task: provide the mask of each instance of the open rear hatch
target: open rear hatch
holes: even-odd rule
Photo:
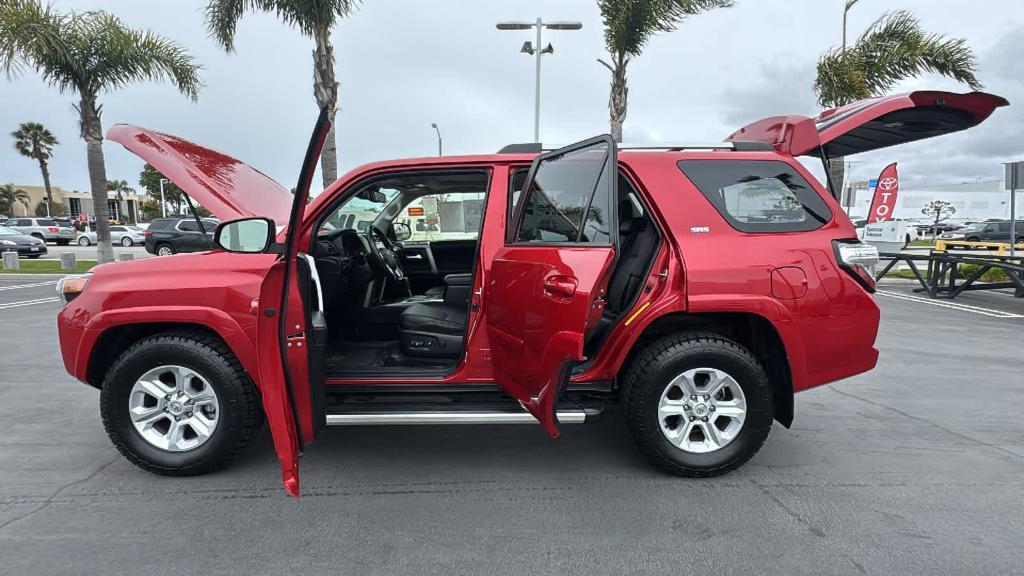
[[[130,125],[117,124],[108,131],[107,139],[119,143],[154,167],[193,199],[223,221],[255,216],[272,218],[278,225],[286,224],[289,219],[293,196],[287,189],[261,172],[230,156],[174,136]]]
[[[727,137],[725,141],[757,141],[770,143],[780,152],[796,156],[812,154],[817,155],[820,147],[829,158],[842,157],[964,130],[979,124],[989,117],[996,108],[1009,105],[1005,98],[980,92],[962,94],[934,91],[918,91],[912,93],[866,99],[842,107],[826,110],[814,119],[797,115],[769,117],[743,127]]]

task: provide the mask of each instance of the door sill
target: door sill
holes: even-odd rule
[[[442,411],[426,410],[424,411],[377,412],[337,414],[327,414],[327,426],[366,425],[438,425],[471,424],[535,424],[539,422],[527,411],[515,412],[498,410],[488,411],[484,410],[466,411]],[[560,424],[580,424],[587,421],[588,415],[586,411],[578,409],[558,411],[557,416]]]

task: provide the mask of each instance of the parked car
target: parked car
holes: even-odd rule
[[[48,252],[45,242],[36,237],[25,234],[4,226],[0,226],[0,253],[7,252],[17,252],[19,257],[24,256],[30,258],[38,258]]]
[[[987,242],[1008,243],[1011,239],[1011,220],[991,221],[973,223],[955,232],[948,232],[941,235],[941,239],[952,240],[963,240],[971,242]],[[1015,225],[1018,242],[1024,237],[1024,221],[1018,220]]]
[[[126,247],[143,244],[145,240],[144,231],[140,228],[134,226],[124,225],[112,225],[110,228],[111,242]],[[97,242],[97,232],[92,230],[86,232],[79,232],[76,241],[78,245],[83,246],[95,245]]]
[[[193,216],[180,216],[178,217],[158,218],[151,221],[149,225],[143,232],[145,250],[150,253],[161,256],[167,256],[182,252],[195,252],[213,249],[213,233],[219,221],[211,219],[202,219],[204,230],[200,232],[199,225]]]
[[[62,246],[66,245],[75,240],[75,232],[73,228],[61,226],[54,219],[46,218],[24,218],[20,217],[11,219],[4,225],[7,227],[27,235],[33,236],[46,242],[54,242],[58,245]]]
[[[57,318],[64,365],[74,377],[99,389],[102,420],[115,447],[136,466],[165,475],[199,474],[222,466],[255,436],[265,413],[288,493],[299,494],[299,458],[326,425],[537,422],[553,438],[562,425],[591,421],[607,408],[619,406],[641,452],[654,464],[674,474],[706,478],[734,470],[756,454],[774,422],[792,424],[795,393],[873,369],[879,316],[872,274],[879,252],[857,240],[855,229],[832,194],[796,159],[801,156],[839,157],[965,129],[981,122],[1006,100],[982,93],[919,92],[858,102],[813,118],[783,115],[744,126],[721,144],[637,149],[620,147],[607,135],[539,154],[539,145],[512,146],[497,155],[453,156],[376,163],[350,172],[306,205],[321,145],[331,125],[323,111],[306,152],[295,193],[237,160],[176,137],[132,126],[115,125],[106,136],[134,152],[221,219],[211,252],[100,265],[91,274],[68,276],[57,287],[66,303]],[[476,239],[407,242],[412,230],[399,220],[419,198],[487,195],[475,224]],[[371,210],[378,214],[364,232],[345,224],[348,215]]]

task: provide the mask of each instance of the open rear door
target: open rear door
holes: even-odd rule
[[[304,447],[314,440],[317,430],[323,425],[322,374],[310,374],[310,348],[315,321],[311,321],[308,287],[309,277],[308,263],[299,253],[299,235],[311,183],[323,143],[331,124],[327,111],[322,110],[307,150],[293,200],[283,244],[279,246],[280,256],[270,269],[262,284],[258,305],[257,343],[259,355],[259,378],[264,408],[282,470],[284,488],[293,496],[299,496],[298,459]]]
[[[556,409],[558,398],[574,364],[583,360],[584,340],[603,312],[605,289],[614,259],[618,228],[615,210],[617,165],[615,141],[604,135],[539,156],[532,165],[503,246],[493,260],[485,292],[485,307],[496,381],[534,415],[551,437],[558,437]]]
[[[989,117],[996,108],[1009,105],[1004,98],[990,94],[979,92],[961,94],[935,91],[918,91],[910,93],[866,99],[845,106],[824,111],[814,119],[795,115],[766,118],[746,126],[727,137],[725,141],[756,141],[769,143],[781,152],[795,156],[817,154],[821,147],[828,158],[838,158],[960,131],[978,125]]]

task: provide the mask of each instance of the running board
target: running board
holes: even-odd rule
[[[535,424],[539,422],[528,412],[490,411],[445,411],[430,410],[426,411],[382,412],[372,412],[337,414],[326,414],[327,426],[366,425],[437,425],[460,424]],[[584,423],[587,418],[587,412],[582,410],[557,411],[557,418],[560,424],[575,424]]]

